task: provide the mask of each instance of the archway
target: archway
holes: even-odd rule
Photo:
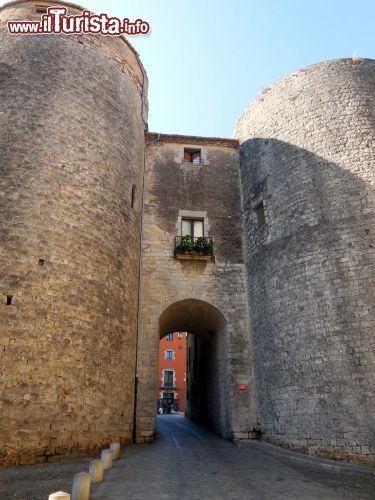
[[[187,348],[187,369],[186,373],[187,385],[187,400],[186,417],[209,428],[223,437],[227,437],[229,432],[229,420],[226,409],[227,375],[226,347],[227,337],[227,322],[223,315],[217,308],[205,301],[194,299],[186,299],[172,304],[164,310],[159,319],[159,338],[164,337],[168,332],[179,331],[189,332]]]
[[[216,307],[206,301],[188,298],[173,302],[161,312],[142,316],[137,363],[136,401],[133,434],[136,443],[148,443],[154,441],[156,425],[156,402],[155,398],[158,381],[158,360],[160,339],[170,332],[189,332],[187,351],[190,355],[187,370],[187,418],[204,425],[223,437],[230,438],[234,436],[233,417],[233,395],[230,382],[231,378],[230,369],[229,326],[225,317]]]

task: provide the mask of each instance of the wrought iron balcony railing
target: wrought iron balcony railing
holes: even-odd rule
[[[176,388],[176,384],[172,382],[168,382],[164,381],[163,383],[162,381],[160,388],[163,389],[172,389]]]
[[[182,255],[194,257],[198,256],[203,257],[213,257],[213,239],[210,237],[194,237],[186,235],[187,236],[175,236],[175,246],[174,251],[175,257],[184,256]]]

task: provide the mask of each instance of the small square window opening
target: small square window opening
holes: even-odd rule
[[[200,164],[201,162],[201,150],[199,149],[193,149],[185,148],[184,151],[184,162],[187,162],[196,164]]]

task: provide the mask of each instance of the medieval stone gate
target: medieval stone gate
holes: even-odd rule
[[[10,37],[5,27],[8,19],[40,19],[40,8],[32,1],[15,1],[0,8],[1,195],[0,212],[0,345],[0,463],[11,464],[41,462],[63,456],[93,453],[113,440],[130,443],[135,429],[137,443],[150,441],[154,438],[156,355],[159,338],[168,329],[185,328],[195,334],[197,359],[203,358],[212,399],[203,410],[197,388],[192,386],[191,418],[204,421],[225,437],[252,437],[254,426],[268,441],[327,456],[374,462],[375,443],[374,298],[374,201],[375,61],[363,59],[346,59],[323,62],[294,72],[263,91],[240,117],[235,132],[237,140],[147,133],[147,76],[136,52],[125,39],[90,35]],[[189,227],[194,238],[212,238],[213,248],[205,255],[181,255],[176,248]],[[65,3],[70,14],[80,14],[80,8]],[[139,383],[136,402],[134,373]],[[196,381],[204,379],[198,368]]]
[[[248,319],[245,274],[242,258],[241,237],[242,225],[240,204],[237,141],[204,138],[149,134],[147,146],[143,233],[140,320],[138,347],[138,377],[136,435],[136,442],[152,441],[155,433],[155,393],[159,339],[169,331],[187,331],[195,335],[189,350],[196,353],[194,377],[192,370],[188,379],[188,417],[205,424],[224,437],[248,437],[255,425],[255,403],[252,380],[251,350],[247,337]],[[204,238],[213,237],[213,256],[209,259],[197,256],[185,258],[175,254],[175,240],[180,237],[185,220],[202,221]],[[201,161],[195,164],[184,160],[185,149],[199,151]],[[216,175],[223,179],[221,186],[214,185],[212,181]],[[204,403],[200,391],[204,391],[208,399]]]

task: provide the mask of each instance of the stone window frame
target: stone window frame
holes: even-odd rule
[[[210,227],[209,220],[207,215],[207,211],[180,210],[179,211],[176,226],[177,236],[182,236],[182,219],[186,218],[189,219],[198,219],[203,220],[203,237],[209,237]]]
[[[179,163],[186,166],[192,166],[195,168],[199,168],[200,166],[207,165],[209,164],[208,155],[207,156],[208,151],[207,149],[198,144],[182,144],[177,157],[177,163]],[[192,150],[197,149],[195,150],[200,150],[200,163],[195,163],[185,162],[184,159],[184,153],[185,149]]]

